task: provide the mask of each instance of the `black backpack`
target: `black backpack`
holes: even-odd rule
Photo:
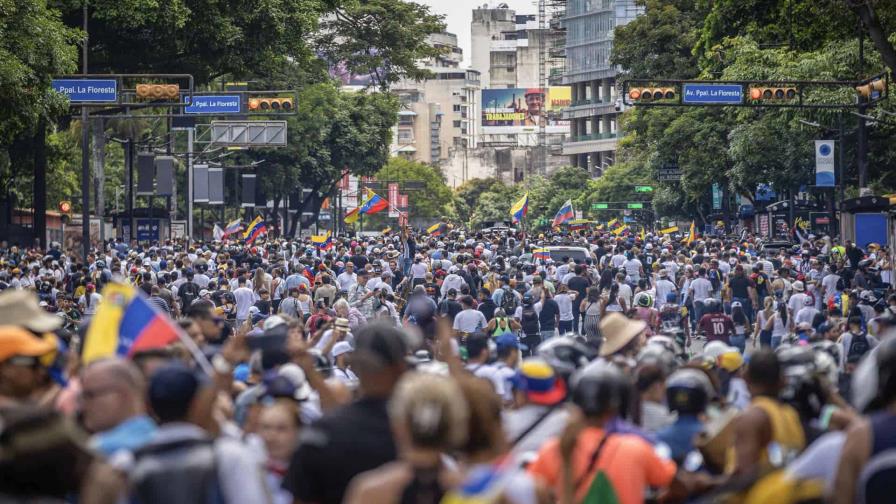
[[[864,332],[858,335],[853,334],[848,348],[846,362],[849,363],[858,363],[861,359],[870,349],[870,345]]]
[[[533,306],[529,305],[523,308],[521,316],[521,326],[523,334],[528,336],[535,335],[540,333],[540,327],[538,315]]]
[[[199,289],[198,285],[191,281],[188,281],[181,285],[178,291],[178,295],[181,301],[183,310],[189,307],[193,300],[197,298],[199,293]]]
[[[501,301],[501,307],[504,311],[507,316],[513,316],[517,306],[517,300],[515,292],[505,285],[503,288],[502,286],[503,293]]]

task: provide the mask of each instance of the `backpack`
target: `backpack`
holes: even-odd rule
[[[523,308],[521,316],[521,325],[523,334],[528,335],[532,335],[539,334],[540,328],[538,315],[533,306],[530,305]]]
[[[133,470],[130,474],[131,490],[131,502],[140,504],[162,502],[169,504],[216,504],[224,502],[218,475],[218,457],[213,441],[209,439],[187,439],[145,446],[134,453],[135,461]]]
[[[721,281],[719,277],[719,272],[715,270],[709,270],[707,273],[707,278],[711,283],[714,291],[719,290],[721,285]]]
[[[870,349],[870,345],[864,332],[858,335],[853,334],[851,338],[850,344],[847,350],[846,361],[848,363],[858,363],[861,359]]]
[[[193,282],[189,281],[180,286],[178,293],[180,299],[182,303],[182,308],[185,309],[191,305],[192,301],[198,297],[199,290],[198,285]]]
[[[503,293],[500,306],[508,316],[512,316],[516,309],[517,305],[517,300],[515,294],[508,286],[502,287]]]

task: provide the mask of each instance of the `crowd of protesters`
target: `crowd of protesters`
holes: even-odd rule
[[[888,248],[813,237],[797,245],[772,249],[753,236],[684,239],[676,235],[620,235],[599,230],[529,236],[512,231],[450,232],[436,238],[406,229],[373,238],[335,237],[325,250],[301,239],[149,244],[111,241],[84,258],[55,244],[45,250],[0,244],[0,502],[159,503],[421,503],[862,502],[893,502],[889,482],[896,473],[896,300],[891,284],[893,266]],[[92,320],[103,316],[105,286],[116,282],[131,285],[183,333],[174,344],[84,361],[81,354]]]

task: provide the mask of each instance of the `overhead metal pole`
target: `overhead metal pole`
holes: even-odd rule
[[[187,219],[187,227],[186,234],[188,243],[192,241],[193,235],[193,176],[194,128],[187,128],[187,192],[186,197]]]
[[[81,107],[82,135],[81,141],[82,153],[81,174],[82,206],[82,249],[83,259],[86,260],[90,247],[89,217],[90,213],[90,196],[89,147],[89,135],[88,112],[86,105]],[[89,39],[88,30],[88,9],[87,0],[83,0],[82,11],[84,37],[82,51],[82,72],[88,75],[88,43]]]

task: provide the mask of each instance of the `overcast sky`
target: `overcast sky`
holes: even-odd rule
[[[415,0],[419,3],[429,5],[434,13],[445,15],[445,21],[447,25],[447,31],[456,34],[464,56],[464,66],[469,65],[470,61],[470,26],[473,9],[487,3],[494,6],[500,3],[505,3],[519,14],[537,14],[537,0],[505,0],[501,2],[490,0]]]

